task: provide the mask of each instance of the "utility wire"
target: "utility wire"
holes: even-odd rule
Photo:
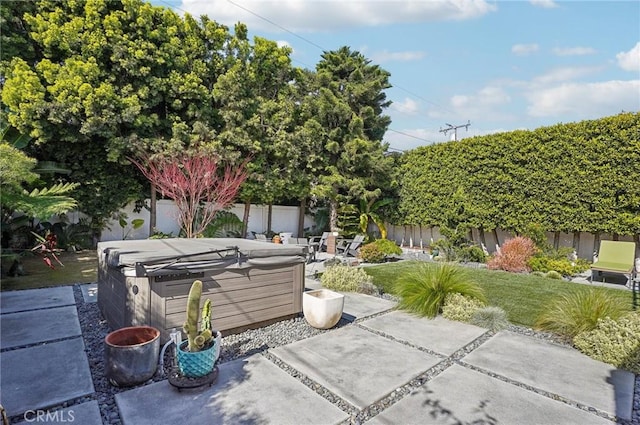
[[[326,51],[323,47],[308,39],[299,35],[292,31],[282,26],[267,18],[262,16],[239,4],[231,0],[226,1],[237,7],[261,19],[292,35],[319,49],[324,52]]]
[[[278,28],[315,47],[324,52],[328,50],[318,44],[273,21],[239,4],[232,0],[225,0],[229,3]],[[398,85],[392,84],[392,86],[406,92],[411,95],[426,102],[445,110],[447,109],[416,94]],[[401,135],[432,144],[436,142],[416,136],[400,131],[389,128],[387,130]],[[185,13],[189,13],[189,12],[164,0],[157,0]],[[300,63],[310,70],[310,67],[306,64],[294,59],[294,61]],[[390,148],[389,149],[401,151],[400,149]]]

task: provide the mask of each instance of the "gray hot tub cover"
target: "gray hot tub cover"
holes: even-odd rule
[[[236,238],[199,238],[195,239],[177,238],[165,239],[129,240],[102,242],[98,244],[98,252],[105,254],[107,265],[111,267],[134,267],[138,264],[150,263],[173,259],[184,258],[173,265],[174,269],[181,264],[186,268],[191,268],[196,265],[202,268],[208,261],[215,262],[221,260],[221,254],[215,252],[237,246],[241,262],[258,265],[281,264],[287,262],[304,262],[306,255],[306,247],[297,245],[281,245]],[[199,254],[189,260],[188,255]],[[228,264],[228,261],[220,263]],[[223,251],[222,256],[226,255]]]

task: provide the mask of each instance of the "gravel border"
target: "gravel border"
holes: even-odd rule
[[[615,422],[616,418],[608,414],[563,398],[555,394],[540,390],[470,365],[464,362],[464,357],[495,334],[489,331],[459,350],[447,357],[396,339],[389,335],[360,326],[359,323],[370,318],[359,319],[352,323],[342,319],[336,327],[357,326],[385,337],[435,355],[442,359],[439,363],[365,409],[360,410],[270,353],[270,349],[334,330],[319,330],[308,325],[302,316],[261,328],[223,337],[219,365],[224,363],[259,353],[286,372],[351,416],[343,424],[360,424],[377,415],[444,371],[453,364],[458,364],[556,400],[592,413]],[[123,425],[115,400],[115,395],[133,388],[120,388],[110,385],[104,375],[104,338],[111,331],[101,315],[97,303],[85,303],[81,292],[80,285],[76,284],[73,289],[83,339],[95,390],[94,394],[68,401],[49,410],[58,410],[92,400],[98,401],[103,425]],[[553,334],[538,332],[528,328],[511,325],[507,330],[564,346],[571,346]],[[617,418],[617,423],[625,425],[640,425],[640,376],[636,374],[632,418],[629,422]],[[164,360],[166,372],[158,371],[153,378],[138,386],[143,386],[165,380],[172,361],[171,356],[167,353]],[[23,419],[15,416],[10,423]],[[393,300],[393,298],[385,294],[381,297]],[[430,408],[436,412],[439,407],[435,405]],[[388,313],[384,312],[375,316]]]

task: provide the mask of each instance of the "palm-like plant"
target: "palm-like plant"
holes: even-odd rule
[[[7,143],[0,143],[0,203],[5,211],[19,211],[30,217],[42,219],[47,219],[52,215],[64,213],[76,207],[77,202],[66,194],[78,186],[78,183],[60,183],[47,188],[26,191],[22,186],[33,182],[39,177],[33,170],[36,165],[36,161],[26,156],[23,152]]]
[[[435,317],[441,311],[448,294],[457,293],[486,302],[484,292],[471,278],[466,269],[447,264],[434,264],[422,263],[410,271],[400,276],[397,282],[397,293],[401,298],[399,305],[401,308],[425,317]]]
[[[359,214],[359,225],[361,233],[366,235],[370,219],[380,229],[381,239],[387,239],[387,231],[382,218],[377,211],[381,208],[393,202],[393,199],[387,198],[377,200],[373,199],[368,201],[364,199],[360,199]]]

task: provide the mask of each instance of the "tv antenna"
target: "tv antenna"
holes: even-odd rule
[[[453,125],[446,123],[444,124],[448,127],[446,128],[442,128],[438,131],[444,133],[446,137],[448,131],[453,131],[453,141],[457,141],[457,131],[459,128],[463,128],[464,127],[468,132],[468,128],[470,125],[470,120],[468,120],[467,124],[457,125]]]

